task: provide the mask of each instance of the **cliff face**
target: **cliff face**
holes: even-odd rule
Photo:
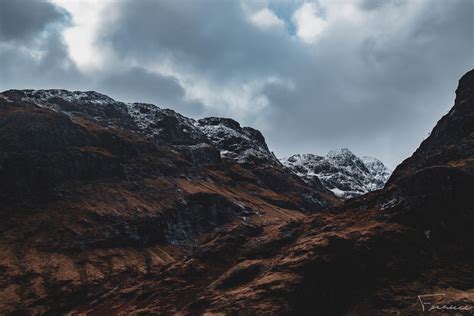
[[[196,122],[154,108],[156,124],[135,119],[137,106],[125,105],[111,106],[108,99],[93,105],[87,95],[56,99],[58,93],[46,93],[46,99],[32,96],[30,92],[9,91],[0,95],[1,192],[0,221],[0,311],[33,313],[152,314],[201,314],[205,313],[246,314],[419,314],[421,309],[417,295],[444,293],[449,303],[473,302],[474,267],[473,246],[474,203],[472,191],[474,184],[474,70],[461,78],[454,107],[436,126],[417,151],[397,168],[384,188],[337,205],[334,196],[324,188],[308,184],[277,162],[268,150],[260,134],[228,120],[211,118]],[[170,131],[161,115],[175,121]],[[227,137],[234,137],[240,141],[226,142]],[[194,134],[192,127],[203,133]]]
[[[208,129],[218,118],[196,122],[173,111],[146,104],[125,104],[94,92],[72,92],[61,90],[11,90],[0,94],[0,214],[0,313],[18,311],[29,313],[64,312],[75,306],[89,302],[99,295],[125,282],[133,280],[174,262],[187,255],[209,235],[233,225],[273,224],[303,217],[305,213],[322,210],[337,201],[325,188],[317,190],[283,168],[272,156],[259,132],[249,128],[230,127],[220,143]],[[229,148],[225,137],[230,137],[240,145]],[[258,156],[248,148],[259,148]],[[224,150],[234,155],[223,154]]]

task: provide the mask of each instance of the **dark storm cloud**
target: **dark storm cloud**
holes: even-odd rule
[[[59,84],[63,87],[72,88],[83,80],[69,56],[68,50],[63,40],[62,31],[70,22],[70,15],[64,10],[46,1],[28,0],[0,0],[0,89],[15,88],[21,89],[40,86],[44,88],[53,88]]]
[[[110,43],[122,57],[130,57],[144,61],[152,61],[164,58],[170,59],[183,68],[187,67],[192,71],[199,71],[204,76],[219,80],[223,77],[234,80],[240,80],[244,74],[256,76],[271,73],[278,62],[280,67],[288,67],[297,54],[289,43],[290,39],[284,29],[269,32],[256,29],[253,25],[249,24],[238,1],[222,1],[208,0],[183,2],[170,0],[158,1],[123,1],[119,10],[119,18],[106,25],[103,40]]]
[[[25,40],[30,40],[32,39],[52,24],[68,20],[68,16],[66,12],[62,10],[50,3],[45,1],[29,0],[0,0],[0,41]]]

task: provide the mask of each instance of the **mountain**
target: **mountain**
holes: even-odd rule
[[[347,148],[330,151],[325,157],[312,154],[298,154],[285,158],[281,159],[281,162],[292,171],[304,179],[307,183],[311,183],[315,178],[319,179],[324,186],[339,197],[348,198],[364,194],[368,192],[380,189],[384,186],[390,176],[391,172],[382,162],[375,158],[365,156],[360,158],[355,155]]]
[[[26,91],[8,91],[0,94],[0,242],[0,312],[21,314],[202,315],[308,315],[417,315],[422,313],[419,295],[440,294],[444,296],[423,298],[425,309],[436,303],[452,306],[472,306],[474,299],[474,231],[474,197],[474,73],[473,69],[460,79],[453,109],[436,124],[431,134],[414,153],[396,168],[382,189],[341,202],[317,180],[309,184],[280,164],[264,147],[257,134],[225,119],[189,121],[173,112],[158,110],[149,125],[142,127],[130,114],[129,105],[112,103],[78,92],[84,99],[28,97]],[[189,135],[190,124],[202,131],[202,135]],[[212,133],[201,126],[219,126]],[[224,141],[230,134],[238,144]],[[70,93],[40,92],[57,95]]]
[[[207,118],[197,121],[170,110],[143,103],[123,103],[96,92],[53,90],[9,90],[0,94],[0,236],[0,314],[14,312],[33,314],[48,312],[62,314],[76,306],[89,302],[126,281],[131,281],[185,258],[207,238],[232,227],[252,227],[259,223],[269,227],[325,209],[338,202],[333,194],[321,186],[309,185],[283,167],[269,150],[261,133],[251,128],[241,126],[231,119]]]
[[[146,314],[231,314],[350,315],[418,315],[433,306],[472,306],[474,299],[474,248],[473,244],[474,202],[472,191],[474,181],[474,70],[463,76],[459,83],[454,108],[438,122],[429,137],[424,141],[413,155],[398,166],[383,189],[360,196],[318,213],[268,226],[264,223],[227,227],[205,240],[186,258],[112,289],[92,302],[71,306],[73,312],[81,313]],[[444,310],[430,312],[442,315]]]

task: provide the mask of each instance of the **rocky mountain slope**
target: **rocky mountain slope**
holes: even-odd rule
[[[104,102],[58,98],[37,101],[24,91],[8,91],[0,95],[0,193],[3,202],[0,206],[0,313],[55,314],[168,315],[232,314],[417,315],[421,310],[418,295],[443,293],[444,304],[473,305],[474,287],[473,227],[474,221],[474,71],[470,71],[460,81],[454,106],[412,156],[398,166],[383,189],[337,204],[333,195],[318,182],[308,184],[276,161],[260,142],[259,149],[249,148],[247,140],[259,135],[222,119],[190,123],[173,112],[156,110],[151,123],[140,125],[131,113],[130,105]],[[236,136],[240,143],[237,147],[224,141],[224,133]],[[190,137],[187,132],[191,125],[201,130],[204,136]],[[218,126],[213,133],[201,127]],[[150,137],[149,129],[157,132]]]
[[[375,315],[418,315],[436,304],[470,308],[474,301],[474,266],[473,247],[474,202],[472,192],[474,182],[474,71],[470,71],[459,81],[454,108],[438,122],[429,138],[423,142],[416,152],[396,169],[385,187],[381,191],[372,192],[322,212],[270,226],[254,223],[232,225],[208,238],[185,259],[136,279],[103,295],[93,302],[77,306],[73,311],[94,314],[107,312],[115,314],[214,314]],[[444,309],[429,312],[434,315],[445,315]],[[440,296],[425,296],[421,306],[419,295],[444,294]],[[450,310],[452,314],[463,314],[465,310]]]
[[[281,159],[281,162],[292,171],[309,183],[311,183],[315,178],[319,179],[324,186],[338,196],[345,198],[349,198],[361,195],[365,193],[383,188],[390,176],[391,172],[382,162],[375,158],[365,156],[360,158],[355,155],[347,148],[330,151],[325,157],[312,154],[298,154],[285,158]]]
[[[185,117],[173,110],[160,108],[152,104],[140,103],[125,103],[116,101],[109,97],[93,91],[70,91],[54,90],[11,90],[3,93],[3,97],[7,100],[22,101],[55,111],[69,116],[74,115],[84,115],[106,127],[112,127],[126,129],[136,132],[147,139],[151,140],[160,145],[187,145],[208,144],[213,145],[220,151],[221,155],[242,162],[250,158],[275,160],[274,156],[269,150],[263,136],[259,131],[249,127],[241,127],[239,123],[231,119],[212,117],[205,118],[198,121]]]
[[[88,302],[128,280],[132,280],[180,260],[211,235],[233,225],[249,226],[258,223],[268,226],[302,217],[306,214],[323,210],[337,202],[336,198],[322,186],[309,185],[283,167],[269,151],[262,135],[254,129],[243,127],[231,119],[211,118],[195,121],[172,111],[141,103],[125,104],[95,92],[73,92],[61,90],[10,90],[0,94],[0,272],[0,314],[16,311],[20,313],[64,313],[72,307]]]

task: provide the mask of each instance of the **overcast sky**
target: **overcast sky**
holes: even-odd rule
[[[474,66],[474,0],[331,0],[307,1],[287,0],[262,1],[233,0],[144,0],[140,1],[80,0],[0,0],[0,90],[34,88],[61,88],[75,90],[96,90],[119,100],[149,102],[172,109],[190,117],[219,116],[230,117],[262,131],[271,149],[279,156],[309,152],[322,155],[331,149],[349,147],[355,154],[376,156],[392,168],[412,153],[438,120],[453,105],[455,88],[459,77]]]

